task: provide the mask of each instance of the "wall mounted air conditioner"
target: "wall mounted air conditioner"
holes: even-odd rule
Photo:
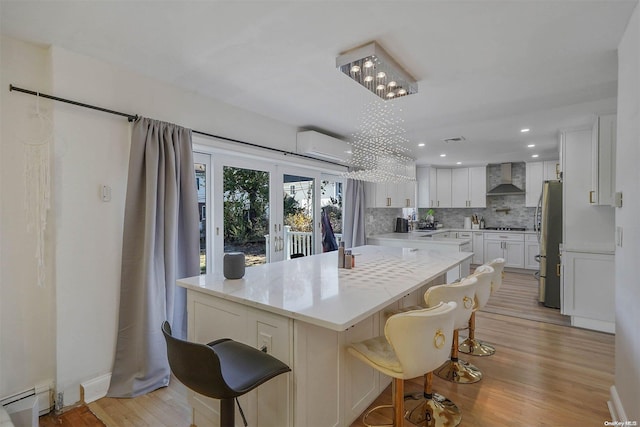
[[[314,131],[309,131],[297,132],[297,146],[296,153],[316,158],[346,164],[350,163],[352,155],[351,151],[352,146],[346,142],[330,136]]]

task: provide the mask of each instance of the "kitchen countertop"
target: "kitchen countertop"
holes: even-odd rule
[[[520,230],[500,230],[478,229],[474,229],[452,228],[440,228],[436,230],[415,230],[410,233],[431,233],[454,232],[476,232],[499,233],[517,233],[532,234],[536,234],[536,231],[532,229]],[[401,234],[400,232],[395,234]]]
[[[177,280],[177,285],[188,289],[316,325],[336,331],[343,331],[380,310],[469,259],[473,254],[469,252],[459,252],[443,249],[413,249],[379,246],[364,246],[353,248],[356,259],[356,267],[352,269],[338,269],[337,251],[247,268],[244,278],[235,280],[226,280],[220,272]]]
[[[407,241],[412,241],[424,243],[435,243],[443,245],[454,245],[457,247],[465,243],[470,241],[470,239],[458,238],[450,238],[440,237],[436,236],[442,231],[431,231],[427,230],[423,231],[418,230],[406,233],[386,233],[368,236],[367,239],[382,240]]]

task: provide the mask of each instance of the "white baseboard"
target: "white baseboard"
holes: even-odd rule
[[[80,384],[81,390],[81,399],[87,404],[106,396],[109,388],[111,377],[111,373],[105,374]]]
[[[616,389],[615,385],[610,387],[610,401],[607,402],[612,419],[612,421],[624,422],[629,421],[625,412],[623,406]]]
[[[615,322],[604,321],[576,316],[571,316],[571,326],[587,329],[614,334],[615,334]]]

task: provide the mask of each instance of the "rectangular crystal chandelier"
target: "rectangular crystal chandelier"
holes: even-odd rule
[[[375,41],[361,47],[353,49],[342,54],[336,58],[336,65],[338,69],[371,92],[385,100],[390,100],[419,92],[416,80],[412,77],[387,53]]]

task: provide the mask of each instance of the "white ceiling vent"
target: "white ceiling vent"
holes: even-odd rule
[[[463,142],[466,140],[465,137],[461,136],[457,136],[459,137],[454,137],[446,138],[442,139],[443,142],[448,144],[449,143],[458,143]]]
[[[336,138],[314,131],[303,131],[297,133],[297,153],[316,158],[348,164],[351,160],[352,154],[352,146],[346,142]]]

